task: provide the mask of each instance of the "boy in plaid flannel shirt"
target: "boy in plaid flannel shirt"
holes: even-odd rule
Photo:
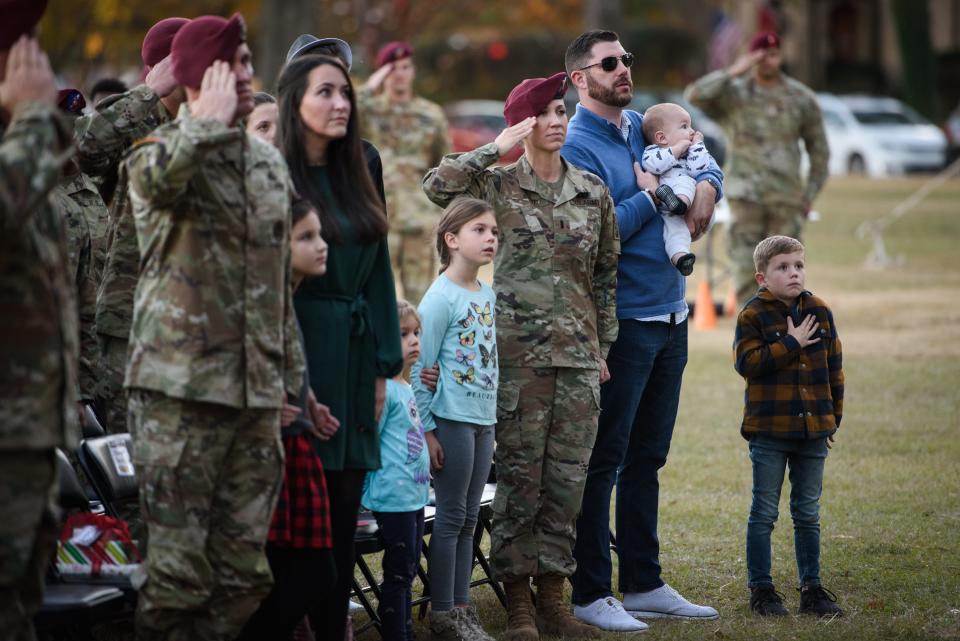
[[[778,513],[780,491],[787,466],[791,485],[790,507],[794,528],[795,550],[801,588],[800,612],[828,616],[843,615],[834,595],[821,586],[819,504],[825,460],[842,416],[843,382],[841,346],[831,312],[824,301],[805,290],[804,246],[797,240],[786,236],[773,236],[760,242],[753,253],[759,291],[739,313],[734,344],[736,371],[746,379],[745,404],[741,433],[748,441],[753,470],[752,503],[747,527],[746,550],[751,610],[761,615],[786,615],[782,594],[776,591],[771,576],[771,535]]]

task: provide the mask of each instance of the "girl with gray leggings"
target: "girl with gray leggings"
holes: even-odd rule
[[[436,513],[429,549],[429,573],[432,605],[430,615],[431,638],[435,641],[494,641],[484,632],[468,599],[473,557],[473,534],[477,521],[481,496],[490,470],[493,455],[497,381],[499,377],[494,316],[495,294],[491,288],[477,279],[479,267],[492,261],[498,244],[496,220],[485,201],[469,198],[454,200],[444,212],[438,225],[437,246],[442,267],[440,274],[424,296],[418,309],[422,322],[420,357],[412,369],[411,377],[430,455],[436,496]],[[419,374],[438,370],[436,385],[426,385]]]

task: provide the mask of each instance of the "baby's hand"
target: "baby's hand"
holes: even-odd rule
[[[698,143],[702,143],[704,141],[704,137],[701,131],[695,131],[693,135],[692,140],[694,144]]]
[[[810,313],[798,326],[794,326],[791,316],[787,316],[788,335],[793,336],[798,342],[801,348],[821,341],[817,334],[819,326],[814,315]]]
[[[671,148],[673,154],[675,158],[680,158],[684,156],[687,152],[692,143],[690,140],[682,140],[674,144]]]

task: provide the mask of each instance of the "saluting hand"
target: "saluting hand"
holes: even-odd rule
[[[170,54],[151,68],[144,79],[144,83],[158,96],[162,98],[168,96],[177,88],[178,84],[173,75],[172,60]]]
[[[365,88],[373,93],[377,93],[381,88],[385,80],[393,70],[394,66],[393,61],[384,65],[371,74],[364,84]]]
[[[24,35],[9,49],[6,65],[6,74],[4,80],[0,85],[0,106],[12,114],[18,105],[29,102],[37,102],[49,105],[55,105],[57,93],[53,75],[47,55],[33,38]]]
[[[731,75],[738,76],[753,68],[765,55],[765,50],[760,49],[755,51],[742,54],[727,68],[727,72]]]
[[[190,106],[190,111],[196,119],[210,119],[222,122],[228,125],[234,120],[237,105],[236,78],[230,68],[230,64],[224,61],[215,61],[205,72],[201,84],[200,95]]]
[[[496,138],[494,142],[497,146],[500,157],[502,157],[515,147],[519,143],[531,134],[536,123],[536,118],[531,116],[503,130]]]

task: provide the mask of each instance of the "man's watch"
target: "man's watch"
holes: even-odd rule
[[[718,197],[722,192],[720,183],[716,179],[712,177],[707,177],[704,181],[711,185],[715,190]]]

